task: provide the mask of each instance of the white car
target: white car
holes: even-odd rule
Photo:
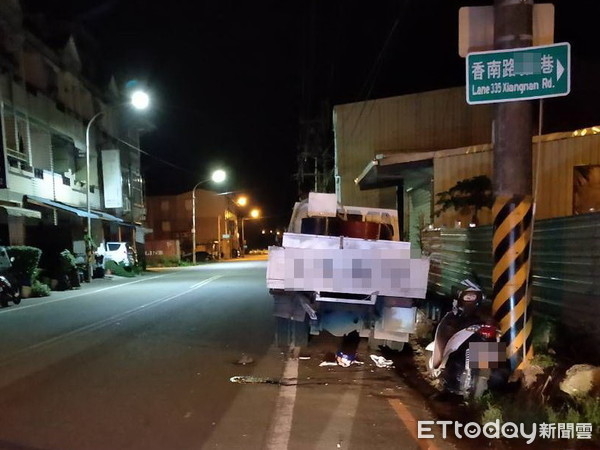
[[[111,260],[118,264],[123,263],[127,266],[135,264],[136,260],[134,251],[130,244],[125,242],[105,242],[100,245],[95,253],[98,255],[104,256],[104,262]]]

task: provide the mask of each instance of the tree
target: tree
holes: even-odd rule
[[[493,191],[491,179],[485,175],[479,175],[458,182],[448,190],[437,194],[438,199],[435,204],[440,208],[434,213],[437,217],[447,210],[452,208],[463,215],[472,214],[472,223],[478,224],[478,213],[483,208],[492,208],[494,201]]]

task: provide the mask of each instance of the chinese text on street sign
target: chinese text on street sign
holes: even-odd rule
[[[467,55],[466,64],[466,81],[467,103],[471,104],[490,103],[534,99],[567,95],[570,90],[570,43],[562,43],[545,46],[471,53]]]

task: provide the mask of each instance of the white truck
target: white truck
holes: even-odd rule
[[[397,211],[393,210],[338,205],[334,194],[310,193],[308,200],[295,204],[288,231],[284,233],[281,247],[270,247],[267,271],[267,285],[274,299],[274,314],[278,319],[278,335],[282,345],[305,345],[309,334],[315,335],[325,330],[335,336],[343,336],[355,330],[363,337],[368,338],[370,346],[385,345],[399,351],[415,330],[417,321],[417,300],[425,298],[430,260],[417,255],[411,256],[410,242],[399,242]]]

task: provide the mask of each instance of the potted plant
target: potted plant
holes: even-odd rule
[[[28,246],[14,246],[6,248],[12,263],[11,272],[14,279],[18,286],[21,286],[21,296],[25,298],[29,297],[31,294],[31,288],[42,252],[39,248]]]
[[[67,249],[66,249],[59,253],[59,269],[58,284],[57,288],[60,290],[70,289],[74,287],[80,287],[79,275],[78,273],[76,260],[73,254]]]
[[[475,225],[479,224],[479,211],[484,208],[492,208],[494,201],[492,182],[488,176],[484,175],[480,175],[471,178],[462,180],[458,182],[447,191],[441,192],[437,194],[438,198],[436,204],[440,208],[434,213],[437,217],[447,210],[452,208],[458,213],[466,215],[471,215],[471,223]]]

